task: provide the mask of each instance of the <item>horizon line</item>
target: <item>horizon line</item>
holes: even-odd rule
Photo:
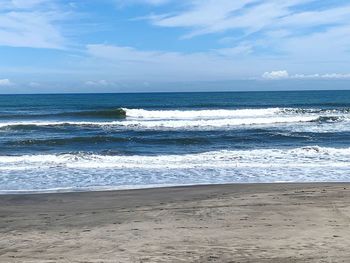
[[[234,91],[234,90],[211,91],[160,91],[138,92],[139,91],[131,92],[133,91],[127,92],[71,92],[49,93],[0,93],[0,96],[4,96],[23,95],[77,95],[110,94],[162,94],[175,93],[173,94],[180,93],[239,93],[262,92],[299,92],[322,91],[328,91],[326,92],[333,91],[350,91],[350,87],[346,89],[297,89],[275,90],[248,90],[244,91],[242,90],[238,90]]]

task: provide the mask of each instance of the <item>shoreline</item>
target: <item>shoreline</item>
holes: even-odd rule
[[[321,183],[263,183],[180,186],[141,189],[59,193],[12,194],[0,195],[0,261],[5,262],[350,262],[350,253],[347,249],[350,245],[350,183]]]
[[[185,184],[155,185],[151,185],[142,187],[132,188],[132,186],[114,187],[103,187],[81,188],[59,188],[55,189],[33,190],[0,190],[0,199],[2,196],[21,195],[59,194],[84,193],[92,193],[128,191],[150,190],[163,189],[181,188],[194,187],[204,187],[234,185],[243,185],[241,186],[250,185],[276,185],[274,184],[283,185],[296,185],[303,184],[301,185],[314,184],[350,184],[350,181],[333,181],[329,182],[321,181],[308,181],[302,182],[294,181],[296,182],[286,181],[278,181],[274,182],[246,182],[220,183],[216,183],[207,184],[209,183],[197,184]]]

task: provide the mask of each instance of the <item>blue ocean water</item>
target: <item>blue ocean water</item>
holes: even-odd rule
[[[37,191],[73,191],[95,189],[117,189],[177,185],[241,182],[318,181],[350,181],[350,91],[292,91],[288,92],[241,92],[187,93],[108,94],[26,95],[0,95],[0,192]]]

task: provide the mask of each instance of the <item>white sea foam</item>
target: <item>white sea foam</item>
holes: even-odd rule
[[[119,123],[119,125],[127,127],[156,128],[173,128],[178,129],[182,128],[199,127],[209,127],[218,128],[242,125],[263,125],[270,124],[287,123],[308,122],[315,121],[319,118],[317,117],[291,116],[289,117],[273,117],[247,118],[223,119],[203,120],[205,119],[197,120],[175,120],[153,121],[142,121],[144,122],[136,121],[126,121]]]
[[[310,122],[317,123],[332,123],[332,129],[340,129],[345,130],[349,129],[347,125],[333,125],[336,122],[348,122],[350,119],[350,115],[348,111],[327,111],[315,109],[300,109],[278,108],[268,108],[266,109],[244,109],[228,110],[224,109],[208,110],[155,110],[133,109],[124,109],[126,112],[126,119],[122,120],[108,121],[69,121],[57,120],[43,121],[39,120],[21,121],[12,121],[0,122],[0,129],[8,128],[20,126],[35,126],[39,127],[44,126],[84,126],[103,127],[121,129],[179,129],[198,130],[203,129],[210,130],[225,129],[240,126],[252,126],[261,125],[270,126],[283,124],[304,123]],[[310,123],[310,127],[321,129]]]
[[[213,119],[211,118],[218,119],[216,118],[225,119],[229,118],[252,117],[261,117],[275,115],[283,110],[279,108],[253,109],[240,109],[230,110],[226,109],[204,110],[153,110],[135,109],[131,109],[123,108],[126,112],[126,116],[130,118],[160,119]]]
[[[208,152],[195,154],[175,155],[143,156],[138,155],[126,156],[114,156],[90,154],[82,154],[40,155],[6,156],[0,156],[0,170],[15,170],[39,167],[41,168],[46,167],[48,168],[56,166],[70,168],[116,168],[120,169],[127,168],[157,168],[155,169],[164,168],[170,169],[183,168],[210,167],[236,167],[240,166],[261,167],[285,166],[300,167],[317,165],[328,166],[347,166],[350,159],[350,148],[331,148],[314,146],[282,150],[284,149],[261,149],[251,150],[221,151]]]
[[[169,185],[254,182],[299,181],[349,181],[350,166],[348,162],[350,158],[350,148],[329,148],[315,146],[290,149],[268,149],[217,151],[182,155],[134,156],[111,156],[82,153],[78,154],[44,155],[0,156],[0,192],[23,190],[30,191],[50,189],[64,189],[68,188],[73,190],[103,188],[141,188],[156,185],[162,186]]]
[[[156,110],[134,109],[122,108],[126,112],[126,116],[130,119],[154,119],[158,120],[181,119],[217,119],[240,118],[251,118],[283,116],[301,116],[305,115],[310,116],[337,116],[350,115],[350,109],[337,109],[297,108],[276,108],[261,108],[255,109],[251,108],[243,109],[221,109],[199,110]]]
[[[193,128],[208,127],[217,128],[244,125],[263,125],[283,123],[291,123],[306,122],[317,121],[319,117],[315,116],[292,116],[280,117],[247,118],[217,119],[183,120],[144,120],[134,120],[114,121],[106,122],[84,121],[36,121],[4,122],[0,123],[0,128],[18,126],[62,126],[66,125],[77,126],[100,126],[105,127],[110,126],[132,128],[145,128],[149,129],[154,128],[167,128],[171,129],[188,128],[195,127]]]

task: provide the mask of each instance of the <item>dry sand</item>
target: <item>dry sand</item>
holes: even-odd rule
[[[188,262],[350,262],[350,184],[277,184],[221,185],[101,192],[54,194],[10,195],[0,196],[0,262]]]

